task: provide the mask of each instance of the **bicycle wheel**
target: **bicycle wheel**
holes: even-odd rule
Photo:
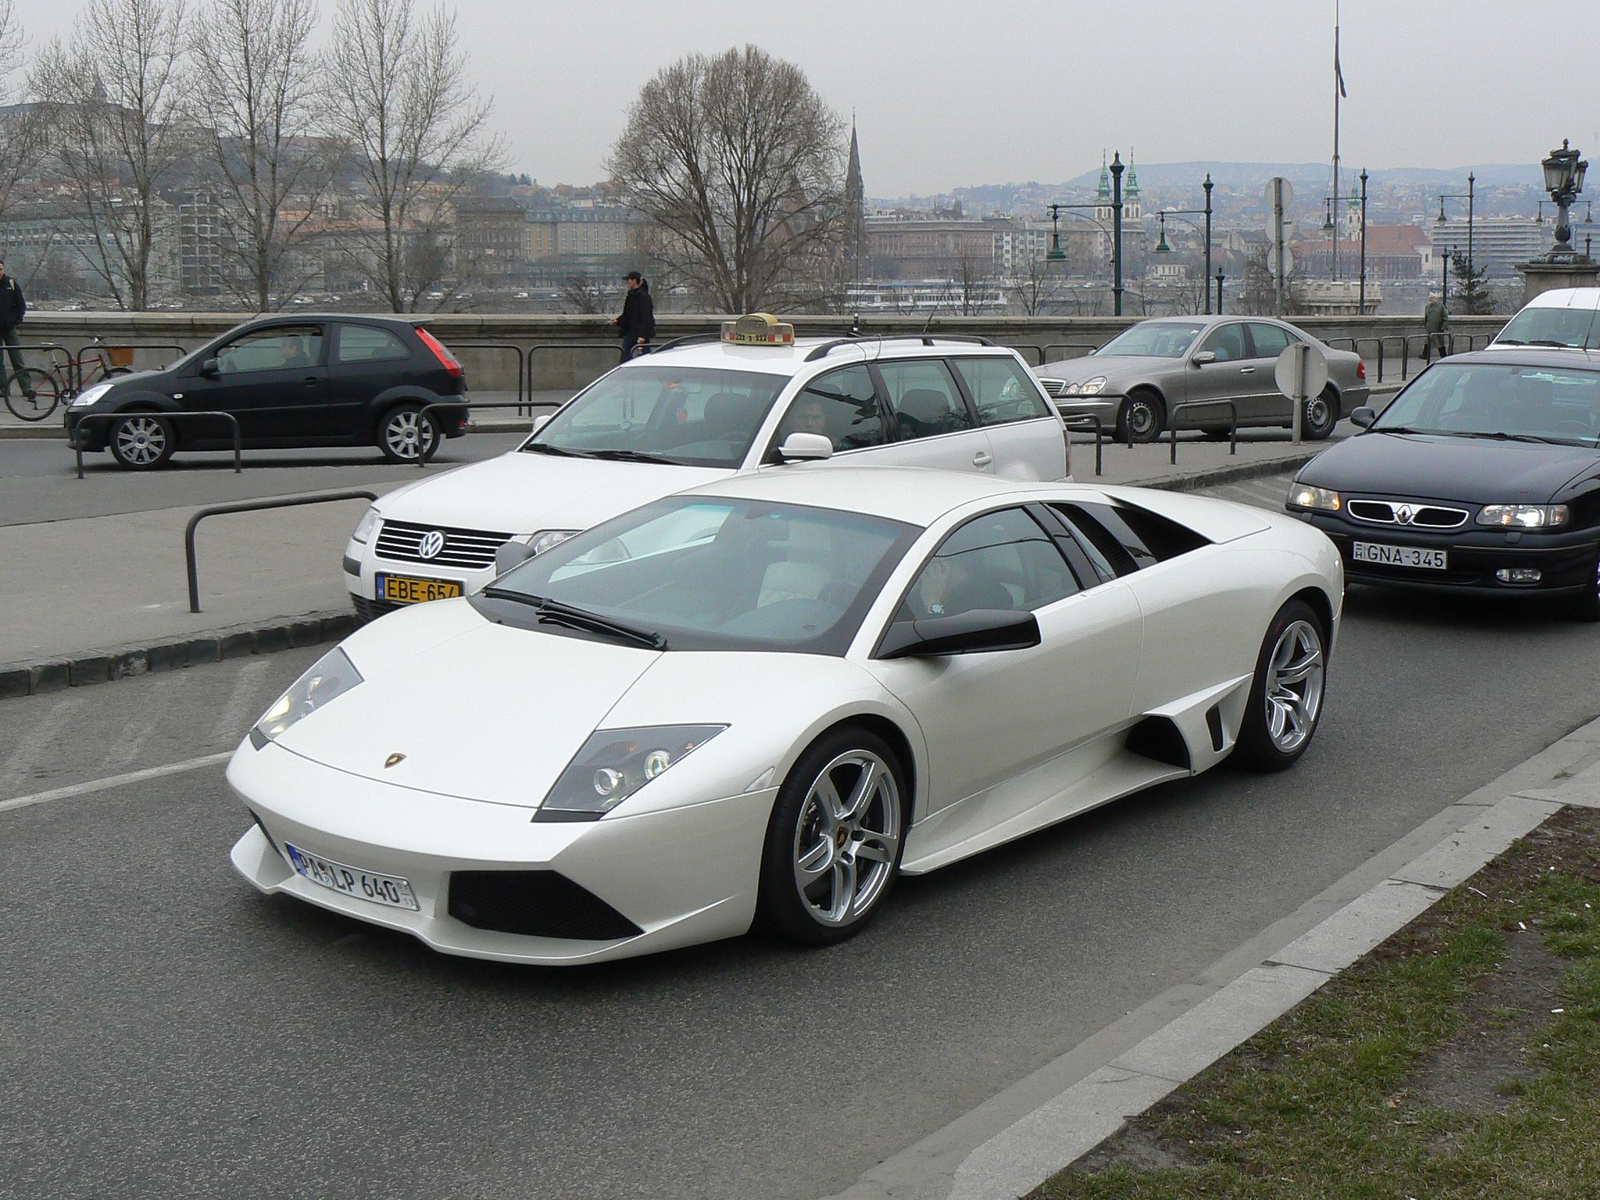
[[[48,418],[58,405],[60,397],[57,382],[51,374],[36,368],[22,368],[9,377],[4,398],[6,407],[21,420],[35,422]]]

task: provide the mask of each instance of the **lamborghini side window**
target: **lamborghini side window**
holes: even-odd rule
[[[1111,505],[1085,502],[1080,504],[1060,504],[1052,506],[1087,540],[1100,550],[1121,575],[1184,554],[1208,544],[1207,539],[1184,526],[1144,509],[1129,505]]]

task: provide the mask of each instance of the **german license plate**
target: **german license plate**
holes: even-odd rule
[[[439,599],[459,597],[463,594],[463,584],[458,581],[423,578],[379,573],[375,578],[378,599],[405,604],[425,602]]]
[[[320,857],[285,843],[292,866],[298,874],[325,888],[387,906],[416,911],[419,907],[409,882],[402,878],[377,874]]]
[[[1447,550],[1439,549],[1367,543],[1355,541],[1352,550],[1353,561],[1408,568],[1447,570]]]

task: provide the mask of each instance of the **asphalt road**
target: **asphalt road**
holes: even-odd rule
[[[842,1190],[872,1165],[942,1126],[1156,994],[1182,983],[1455,800],[1599,713],[1600,632],[1547,612],[1353,590],[1318,741],[1295,770],[1271,777],[1221,770],[1160,788],[928,877],[904,880],[877,924],[844,946],[809,952],[751,937],[604,968],[549,971],[463,961],[286,898],[262,898],[232,874],[226,850],[247,825],[216,765],[0,813],[0,1196],[304,1195],[815,1198]],[[0,800],[224,750],[316,651],[299,651],[0,703]],[[1282,481],[1263,480],[1219,491],[1273,504]]]

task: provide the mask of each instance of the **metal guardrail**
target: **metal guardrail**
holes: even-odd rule
[[[516,359],[516,395],[519,403],[523,402],[525,394],[525,381],[527,377],[525,354],[516,344],[481,342],[463,342],[451,341],[447,346],[452,352],[458,350],[489,351],[504,353],[509,352]]]
[[[1044,349],[1040,346],[1026,343],[1019,345],[1013,345],[1009,347],[1023,357],[1025,362],[1028,361],[1029,353],[1036,353],[1039,361],[1029,364],[1033,366],[1044,366]]]
[[[1103,437],[1105,429],[1102,419],[1097,414],[1081,413],[1069,415],[1062,414],[1062,421],[1070,433],[1073,427],[1071,422],[1091,422],[1095,438],[1095,476],[1103,476]]]
[[[509,409],[514,408],[520,411],[531,407],[530,402],[519,401],[473,402],[469,399],[453,401],[436,402],[425,405],[419,410],[419,416],[425,416],[433,409],[459,409],[465,407],[473,409]],[[433,456],[418,454],[418,469],[425,469],[428,461]],[[440,439],[436,425],[435,452]]]
[[[185,533],[185,549],[190,613],[200,613],[195,537],[197,527],[203,519],[215,515],[301,506],[319,503],[364,499],[370,502],[378,500],[377,494],[366,490],[353,489],[345,491],[237,502],[207,507],[196,512],[187,523]]]
[[[536,354],[561,350],[609,350],[617,355],[619,364],[624,361],[624,349],[619,338],[614,341],[601,341],[554,343],[541,343],[530,346],[525,354],[528,386],[528,395],[530,399],[534,388],[534,362]]]
[[[178,343],[138,342],[116,342],[92,341],[82,346],[75,357],[81,364],[85,351],[92,350],[102,352],[125,349],[132,350],[171,350],[177,352],[177,358],[181,358],[191,351]],[[164,362],[154,369],[165,369],[171,362]],[[81,377],[78,381],[78,387],[81,388]]]
[[[1235,401],[1220,399],[1211,399],[1182,402],[1173,406],[1168,413],[1168,426],[1170,450],[1169,461],[1171,465],[1176,465],[1178,421],[1178,414],[1186,409],[1226,405],[1230,412],[1230,455],[1236,455],[1238,426],[1237,407]]]
[[[77,478],[81,480],[85,478],[83,462],[83,438],[81,434],[87,422],[98,420],[109,421],[136,415],[151,415],[170,421],[192,418],[220,418],[230,422],[233,442],[235,474],[242,473],[242,442],[240,426],[234,414],[219,411],[171,412],[152,410],[134,410],[114,413],[86,414],[81,417],[70,438],[70,442],[76,454]]]
[[[1046,365],[1050,362],[1057,361],[1069,361],[1074,358],[1087,356],[1083,354],[1063,357],[1058,359],[1050,359],[1049,352],[1054,349],[1079,349],[1091,354],[1100,348],[1099,344],[1083,342],[1058,342],[1045,344],[1042,349],[1043,361],[1041,365]]]

